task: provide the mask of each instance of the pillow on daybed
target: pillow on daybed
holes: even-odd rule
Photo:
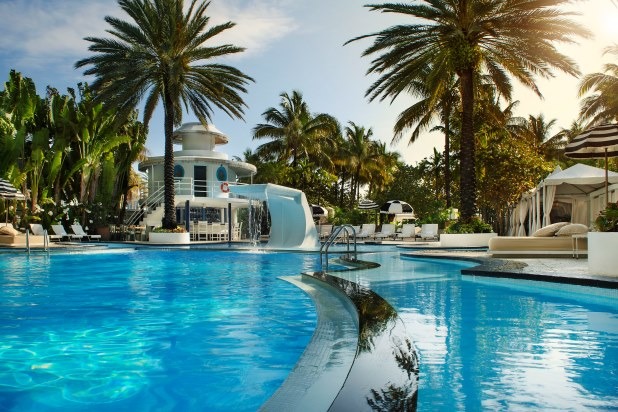
[[[2,226],[4,227],[0,227],[0,235],[5,235],[16,236],[16,235],[20,234],[20,232],[12,227],[13,226]]]
[[[564,226],[557,231],[556,236],[571,236],[577,234],[583,234],[588,232],[588,228],[586,225],[582,224],[569,224],[565,226]]]
[[[532,234],[533,237],[551,237],[555,235],[558,231],[560,229],[565,226],[570,224],[567,222],[560,222],[552,224],[551,224],[539,229]]]

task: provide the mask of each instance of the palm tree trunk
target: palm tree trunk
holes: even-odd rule
[[[450,159],[450,120],[451,108],[449,103],[446,109],[446,115],[444,120],[445,128],[445,137],[444,160],[444,186],[445,194],[446,208],[451,208],[451,192],[450,188],[451,184]]]
[[[460,160],[460,169],[461,167],[460,179],[461,219],[469,222],[476,213],[476,203],[477,199],[476,188],[475,149],[475,143],[473,119],[474,105],[473,83],[474,79],[473,74],[473,69],[470,67],[462,70],[460,75],[461,85],[462,107],[462,130],[460,146],[461,159]]]
[[[162,223],[163,229],[175,229],[177,226],[176,220],[175,201],[174,168],[173,136],[174,108],[172,100],[168,93],[164,92],[164,122],[165,140],[164,163],[164,215]]]

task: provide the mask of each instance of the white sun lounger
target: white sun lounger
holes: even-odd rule
[[[85,237],[89,240],[95,240],[100,241],[101,239],[101,235],[92,235],[88,234],[85,232],[80,224],[74,224],[70,226],[75,235],[79,235],[83,237]]]
[[[53,231],[56,236],[60,236],[60,240],[66,239],[69,240],[80,240],[80,241],[86,236],[75,234],[71,234],[67,233],[63,226],[60,224],[56,224],[58,225],[52,225],[51,227]]]

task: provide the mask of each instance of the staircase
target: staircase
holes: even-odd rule
[[[145,199],[140,210],[134,213],[125,221],[125,225],[130,226],[134,225],[145,226],[160,226],[164,212],[163,204],[164,194],[164,187],[161,187]]]

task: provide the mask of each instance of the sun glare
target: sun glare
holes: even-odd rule
[[[616,42],[618,43],[618,8],[615,10],[608,10],[600,16],[600,24],[598,29],[602,31],[606,35],[612,38]]]

